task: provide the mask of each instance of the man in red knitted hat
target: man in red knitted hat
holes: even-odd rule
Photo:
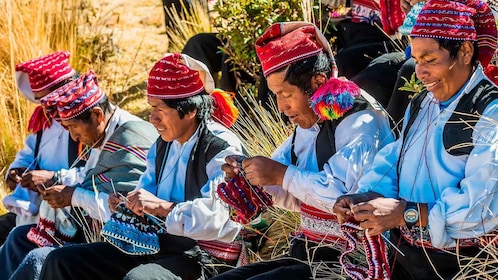
[[[40,279],[124,279],[206,279],[217,274],[226,264],[235,265],[241,249],[241,242],[232,242],[239,232],[241,226],[230,220],[228,210],[215,196],[216,188],[225,176],[221,168],[226,156],[232,154],[242,154],[242,145],[239,139],[224,126],[212,120],[214,82],[206,66],[202,63],[184,54],[168,54],[154,64],[148,78],[147,99],[152,110],[150,120],[160,134],[147,156],[147,169],[141,177],[138,186],[124,198],[111,195],[109,202],[115,212],[101,231],[107,242],[79,245],[58,249],[49,254],[45,262]],[[216,101],[216,107],[220,108],[220,104]]]
[[[81,145],[70,138],[68,132],[58,123],[47,117],[40,105],[35,110],[30,120],[28,129],[31,134],[27,137],[24,148],[16,154],[16,158],[9,167],[5,178],[7,185],[14,192],[3,199],[4,206],[11,212],[0,217],[0,245],[3,243],[8,234],[15,225],[23,225],[37,222],[40,199],[37,192],[36,184],[44,183],[51,186],[55,181],[67,183],[79,181],[83,178],[85,160],[75,162],[78,155],[78,149]],[[77,72],[69,64],[69,52],[59,51],[15,65],[17,85],[22,94],[31,102],[39,104],[39,99],[73,79]]]
[[[59,182],[49,184],[39,183],[37,187],[42,201],[40,205],[40,217],[38,223],[19,226],[10,232],[4,244],[0,249],[0,279],[36,279],[41,271],[41,266],[48,253],[56,247],[68,244],[89,242],[96,235],[91,218],[97,224],[101,224],[110,218],[111,212],[107,204],[109,193],[131,191],[136,185],[140,176],[146,168],[146,153],[158,135],[152,125],[110,103],[103,90],[99,87],[94,73],[90,71],[52,92],[40,100],[52,117],[68,130],[71,138],[82,143],[86,146],[80,157],[87,158],[85,166],[87,173],[81,182],[69,183]]]
[[[293,134],[268,158],[261,156],[243,159],[228,156],[224,169],[229,177],[243,169],[245,176],[251,184],[261,186],[272,196],[274,206],[301,213],[300,229],[292,236],[289,256],[273,261],[251,264],[221,274],[213,279],[310,279],[315,264],[329,265],[337,262],[345,241],[335,217],[330,210],[336,198],[354,189],[355,183],[364,170],[368,168],[377,150],[393,139],[386,117],[372,98],[352,83],[338,80],[336,67],[328,42],[313,24],[302,22],[286,22],[271,25],[256,42],[256,51],[270,90],[275,94],[279,111],[287,116],[297,126]],[[343,89],[333,91],[334,87]]]
[[[498,87],[484,75],[483,68],[487,66],[497,47],[497,29],[490,8],[481,1],[465,1],[431,0],[424,5],[411,32],[412,46],[411,54],[416,63],[415,70],[417,76],[424,84],[425,90],[413,98],[405,114],[402,135],[400,139],[381,150],[376,157],[372,168],[358,183],[358,194],[349,195],[339,199],[333,209],[343,221],[353,214],[371,237],[388,230],[394,244],[398,244],[400,252],[395,258],[393,279],[448,279],[461,276],[459,272],[463,265],[460,259],[485,256],[480,247],[486,244],[484,236],[494,238],[493,230],[497,228],[498,195],[496,191],[498,174],[498,125]],[[479,275],[486,270],[472,263],[472,272],[464,276],[472,278],[472,273]],[[496,272],[492,272],[491,278],[496,278]]]

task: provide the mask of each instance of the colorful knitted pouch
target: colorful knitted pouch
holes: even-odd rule
[[[217,192],[221,200],[228,204],[231,209],[231,218],[235,221],[244,224],[248,223],[268,207],[272,206],[272,201],[271,196],[260,187],[251,185],[242,175],[236,174],[228,183],[223,182],[218,185]]]
[[[142,217],[137,215],[127,208],[123,202],[117,206],[115,211],[111,216],[110,220],[106,223],[101,231],[101,235],[105,238],[105,240],[127,254],[134,255],[150,255],[159,252],[159,239],[157,234],[162,232],[161,228],[152,217],[150,219],[148,215]]]
[[[387,253],[387,247],[381,235],[373,236],[367,236],[363,231],[358,222],[352,217],[340,226],[347,243],[347,248],[340,256],[339,261],[347,274],[349,276],[354,280],[362,280],[366,279],[373,280],[390,279],[390,271]],[[363,267],[352,264],[348,259],[347,256],[357,248],[359,241],[363,244],[365,251],[368,268]]]

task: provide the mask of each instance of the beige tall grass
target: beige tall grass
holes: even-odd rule
[[[0,2],[0,70],[0,108],[0,160],[0,172],[3,177],[9,164],[13,159],[16,153],[23,145],[23,141],[27,133],[27,123],[35,105],[28,103],[16,88],[14,68],[15,64],[56,50],[64,50],[75,51],[77,21],[79,11],[78,6],[79,0],[66,0],[62,1],[54,0],[29,1],[25,0],[5,0]],[[0,197],[3,197],[4,188],[1,188]]]

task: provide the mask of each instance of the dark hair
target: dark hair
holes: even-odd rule
[[[313,92],[311,82],[312,77],[323,72],[329,79],[332,74],[331,60],[328,55],[324,52],[320,53],[320,54],[295,62],[291,64],[287,67],[279,70],[276,72],[287,70],[286,75],[284,81],[286,81],[293,85],[294,85],[301,89],[304,93],[310,94]]]
[[[461,40],[436,39],[435,39],[439,44],[441,48],[448,50],[450,54],[450,58],[452,59],[456,59],[458,52],[465,41]],[[472,42],[472,43],[474,47],[474,52],[471,61],[472,64],[475,64],[477,60],[478,56],[478,46],[477,41]]]
[[[104,97],[99,102],[92,106],[87,109],[79,115],[73,118],[76,120],[80,120],[86,123],[88,123],[90,120],[92,112],[91,109],[97,107],[101,108],[104,112],[104,116],[106,116],[111,113],[111,106],[109,101],[106,95],[104,95]]]
[[[74,80],[75,80],[80,76],[79,72],[76,72],[74,75],[66,79],[65,79],[54,85],[49,88],[49,91],[52,92]]]
[[[204,91],[194,96],[180,99],[163,99],[164,103],[169,107],[177,110],[181,119],[183,119],[185,115],[197,109],[196,117],[199,122],[205,121],[210,118],[214,110],[212,97]]]

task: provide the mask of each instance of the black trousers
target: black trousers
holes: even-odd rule
[[[0,247],[4,243],[7,237],[11,230],[15,227],[16,223],[16,214],[8,212],[9,213],[4,214],[0,216]]]
[[[307,242],[300,240],[293,240],[290,249],[288,257],[284,257],[274,260],[255,263],[240,267],[221,274],[211,279],[216,280],[243,280],[247,279],[254,280],[273,280],[310,279],[312,276],[312,269],[309,264],[310,261],[317,262],[323,262],[325,265],[330,262],[337,262],[340,252],[331,248],[321,246],[311,242]],[[313,256],[313,260],[309,260],[309,256]]]
[[[101,279],[105,280],[116,279],[122,279],[126,276],[127,279],[135,279],[139,274],[141,279],[157,279],[154,270],[145,270],[142,268],[155,267],[166,268],[161,271],[161,279],[199,279],[203,273],[203,267],[198,261],[186,255],[185,252],[198,248],[195,241],[189,238],[182,237],[166,234],[160,236],[160,252],[154,255],[140,256],[129,255],[124,253],[109,243],[102,242],[87,244],[72,245],[60,248],[53,251],[48,255],[43,266],[40,277],[41,280],[72,279]],[[137,267],[137,270],[129,275],[126,274]],[[158,264],[155,266],[149,266],[145,264]]]
[[[426,249],[425,253],[423,248],[416,247],[409,244],[402,238],[400,240],[399,230],[391,230],[391,241],[395,244],[399,244],[398,248],[406,255],[403,256],[395,252],[392,267],[393,272],[392,277],[393,280],[419,280],[441,279],[438,274],[445,279],[452,279],[460,270],[460,265],[462,265],[454,254]],[[466,256],[475,256],[480,252],[479,248],[460,248],[458,254]]]

